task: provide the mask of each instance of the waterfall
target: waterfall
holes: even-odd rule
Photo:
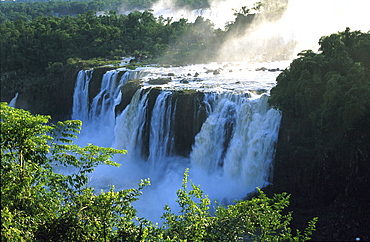
[[[107,71],[101,78],[101,87],[97,95],[89,100],[89,84],[93,71],[80,71],[77,78],[74,98],[73,117],[82,119],[85,123],[79,141],[128,150],[128,154],[115,157],[116,162],[123,164],[120,168],[104,166],[98,167],[91,177],[91,184],[98,189],[108,189],[109,184],[121,189],[131,188],[142,179],[150,178],[153,184],[145,190],[143,196],[136,204],[139,214],[157,222],[166,203],[175,208],[176,192],[181,186],[183,172],[189,167],[190,177],[195,184],[200,184],[202,189],[213,199],[226,204],[242,198],[257,187],[266,186],[269,182],[281,116],[280,112],[268,106],[268,95],[257,96],[248,92],[238,93],[226,92],[200,93],[165,90],[149,87],[145,85],[137,90],[129,103],[119,115],[114,111],[122,98],[122,89],[129,80],[144,75],[134,71],[127,71],[118,79],[120,70]],[[190,145],[187,153],[185,145]],[[185,138],[191,142],[183,142]]]
[[[257,99],[250,98],[244,95],[220,94],[210,94],[215,97],[210,100],[216,100],[211,104],[213,110],[203,125],[201,130],[196,137],[191,156],[191,160],[193,167],[203,170],[202,176],[218,176],[220,184],[224,187],[228,187],[227,183],[237,191],[237,186],[242,186],[245,191],[252,191],[257,187],[262,187],[268,184],[272,167],[275,149],[275,144],[277,140],[281,116],[280,112],[269,107],[267,102],[268,98],[265,94]]]
[[[120,99],[119,90],[116,93],[117,86],[116,79],[119,72],[115,70],[109,71],[103,75],[102,80],[100,91],[94,98],[91,104],[89,116],[90,119],[98,119],[106,121],[114,120],[114,117],[109,117],[111,116],[107,113],[112,111],[112,107],[114,107],[116,98]],[[114,96],[114,94],[118,94],[118,96]],[[107,118],[107,120],[103,119]]]
[[[191,155],[191,159],[195,165],[201,167],[209,172],[213,172],[223,165],[223,161],[229,141],[229,136],[232,131],[233,123],[235,123],[236,113],[236,103],[229,99],[228,96],[211,94],[212,98],[206,97],[206,100],[212,100],[216,99],[216,104],[211,103],[207,104],[214,110],[211,111],[209,116],[203,125],[200,133],[196,136],[192,154]]]
[[[90,81],[92,76],[93,70],[80,70],[77,76],[74,92],[73,100],[72,115],[72,119],[78,119],[82,121],[82,122],[87,121],[88,121],[89,103],[88,90]]]
[[[134,95],[129,105],[125,109],[116,119],[117,124],[114,129],[115,137],[114,148],[121,149],[125,149],[129,151],[129,157],[132,159],[138,159],[140,156],[142,141],[142,136],[145,123],[148,103],[148,96],[149,92],[145,92],[144,90],[138,90]]]
[[[171,125],[174,120],[173,116],[175,112],[172,108],[172,99],[171,92],[162,92],[157,98],[154,106],[151,120],[149,148],[150,154],[148,159],[152,164],[154,168],[159,159],[162,159],[170,155],[173,148],[174,137],[173,134],[173,125]]]
[[[15,95],[11,100],[8,105],[8,106],[16,108],[14,107],[16,107],[16,103],[19,95],[19,93],[16,93]]]
[[[89,137],[88,139],[98,145],[105,146],[112,146],[112,137],[114,137],[115,113],[115,108],[121,101],[122,96],[121,87],[131,79],[138,77],[138,73],[124,71],[124,74],[118,79],[119,74],[122,70],[117,69],[106,72],[102,77],[100,90],[96,96],[90,101],[89,96],[89,84],[92,78],[93,70],[83,70],[78,73],[75,86],[72,115],[72,119],[77,119],[83,121],[83,126],[82,133]]]
[[[280,124],[281,116],[280,112],[274,109],[268,107],[267,96],[264,95],[259,99],[243,103],[240,107],[240,110],[235,127],[235,133],[233,138],[230,143],[230,147],[226,157],[225,158],[225,164],[224,168],[227,176],[241,178],[243,183],[252,188],[259,186],[264,186],[269,180],[269,173],[271,169],[275,150],[275,144],[277,141]]]

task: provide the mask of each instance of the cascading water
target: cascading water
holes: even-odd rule
[[[94,70],[80,70],[77,76],[76,82],[73,99],[72,115],[72,119],[78,119],[82,121],[83,122],[88,121],[89,109],[89,100],[88,93],[89,83],[91,79],[93,71]]]
[[[174,137],[173,136],[173,125],[171,125],[174,120],[173,115],[175,112],[172,108],[172,99],[171,92],[161,92],[157,98],[153,110],[151,121],[150,135],[149,144],[149,148],[150,154],[148,160],[152,165],[152,167],[158,167],[159,160],[169,156],[173,148]]]
[[[140,149],[140,145],[142,138],[143,130],[145,122],[147,108],[148,102],[147,98],[148,92],[142,94],[141,90],[138,90],[134,95],[130,103],[121,114],[116,119],[117,124],[114,130],[115,135],[114,148],[130,150],[129,157],[130,155],[130,159],[139,159],[141,150]]]
[[[267,102],[268,97],[264,95],[256,99],[253,99],[244,95],[237,95],[229,94],[210,94],[215,96],[216,101],[213,105],[213,110],[203,125],[201,131],[197,134],[191,157],[192,166],[199,173],[198,178],[200,182],[204,183],[200,177],[207,177],[212,181],[217,180],[216,184],[205,183],[208,188],[209,194],[228,203],[235,199],[239,199],[246,195],[246,191],[251,192],[257,187],[262,187],[268,184],[271,169],[275,150],[274,146],[277,140],[278,131],[280,124],[281,115],[279,111],[270,108]]]
[[[19,95],[19,93],[16,93],[15,95],[11,100],[8,105],[8,106],[12,107],[16,107],[16,103]]]
[[[98,167],[91,177],[91,184],[98,189],[108,189],[110,184],[119,189],[133,188],[141,179],[150,178],[153,184],[144,189],[143,195],[135,205],[139,211],[139,215],[158,222],[166,203],[175,208],[176,191],[181,187],[183,173],[186,168],[190,168],[190,178],[204,190],[210,197],[224,203],[230,203],[236,199],[241,199],[256,188],[268,185],[280,121],[280,112],[268,106],[266,94],[256,96],[248,85],[252,82],[258,85],[259,81],[244,77],[237,80],[234,76],[228,80],[221,76],[204,76],[204,83],[217,83],[221,77],[224,85],[224,91],[206,92],[186,91],[193,90],[190,83],[179,88],[172,87],[172,91],[155,88],[144,82],[143,87],[138,89],[122,112],[116,116],[115,109],[121,99],[121,87],[133,76],[133,71],[127,71],[118,82],[118,73],[122,70],[113,70],[104,74],[100,91],[88,105],[88,83],[91,78],[91,71],[81,71],[77,78],[74,100],[73,117],[84,121],[83,130],[79,138],[80,143],[93,143],[99,145],[108,145],[115,148],[128,150],[128,154],[118,156],[114,159],[123,165],[119,168],[104,166]],[[183,151],[188,144],[178,144],[185,139],[189,136],[192,140],[189,152]],[[140,75],[149,77],[159,69],[159,68],[149,68]],[[272,79],[278,74],[266,72],[268,85],[274,86]],[[251,91],[238,91],[235,89],[243,90],[247,85]],[[229,81],[237,86],[225,85]],[[194,82],[195,87],[200,82]],[[185,106],[182,102],[190,103]],[[197,68],[191,65],[191,69]]]
[[[115,108],[121,101],[122,96],[121,87],[128,82],[128,80],[140,77],[136,72],[124,72],[120,79],[117,78],[119,74],[122,70],[118,69],[116,70],[109,71],[103,75],[99,93],[90,101],[89,98],[89,84],[93,74],[93,70],[82,70],[78,73],[75,88],[72,115],[72,119],[77,119],[83,121],[83,136],[87,136],[87,139],[96,144],[102,146],[112,146],[113,129],[115,122]]]

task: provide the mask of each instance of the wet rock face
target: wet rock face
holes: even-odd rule
[[[149,92],[148,97],[148,106],[146,114],[145,122],[142,135],[142,139],[143,141],[141,149],[141,153],[145,158],[149,157],[150,153],[149,154],[150,131],[151,119],[153,110],[155,103],[156,100],[161,91],[160,92],[160,89],[153,88],[155,89],[148,89]]]
[[[203,123],[207,117],[206,107],[203,101],[204,97],[204,93],[193,91],[173,91],[170,98],[167,99],[167,102],[171,102],[167,106],[171,108],[169,111],[172,119],[167,121],[171,124],[170,130],[173,141],[173,145],[169,151],[168,149],[168,155],[177,155],[185,157],[189,157],[196,135],[200,130]],[[141,137],[142,137],[141,150],[141,154],[145,160],[150,154],[150,147],[151,121],[154,115],[153,111],[158,97],[161,94],[162,90],[158,88],[149,88],[141,92],[141,96],[148,92],[147,101],[147,106],[145,116],[145,122],[143,126]],[[121,88],[123,95],[122,103],[116,107],[116,115],[124,110],[130,102],[135,93],[140,87],[141,81],[133,81],[125,85]]]
[[[203,102],[204,94],[200,92],[183,92],[179,91],[173,93],[173,101],[176,106],[175,121],[175,130],[174,128],[175,136],[175,151],[177,155],[188,157],[190,154],[191,149],[194,142],[195,135],[199,132],[203,123],[207,117],[206,108]]]
[[[74,89],[77,75],[81,67],[65,65],[60,67],[60,68],[45,72],[41,74],[33,76],[18,74],[14,76],[10,76],[1,80],[1,102],[9,102],[14,97],[15,93],[19,94],[16,104],[16,107],[30,111],[32,113],[37,114],[50,115],[52,121],[71,119]]]
[[[116,106],[115,111],[116,116],[122,112],[127,106],[131,101],[132,98],[136,91],[140,89],[141,87],[142,81],[140,80],[132,80],[130,81],[121,87],[122,97],[122,99],[120,104]]]
[[[204,94],[200,92],[192,92],[174,91],[170,100],[172,108],[171,113],[173,113],[171,123],[171,132],[173,132],[174,145],[173,149],[168,152],[172,155],[177,155],[187,157],[189,157],[194,142],[195,136],[200,130],[203,123],[207,117],[206,108],[203,102]],[[157,98],[160,94],[162,90],[155,88],[149,90],[148,99],[148,105],[142,137],[143,142],[141,149],[141,153],[145,158],[149,157],[150,128],[153,111],[154,106]]]
[[[115,68],[109,67],[102,67],[100,68],[95,68],[92,75],[91,79],[89,83],[89,102],[91,103],[94,97],[100,92],[102,80],[102,77],[106,72],[111,70]]]

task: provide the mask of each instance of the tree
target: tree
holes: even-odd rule
[[[98,164],[118,165],[110,160],[114,154],[123,154],[127,152],[90,145],[83,147],[75,146],[72,141],[81,128],[81,121],[66,121],[48,125],[49,116],[33,115],[26,111],[13,108],[1,102],[1,134],[0,138],[1,151],[1,236],[3,241],[21,241],[25,240],[50,241],[217,241],[236,241],[243,237],[254,241],[297,240],[307,240],[314,229],[316,219],[312,220],[303,234],[297,231],[297,235],[293,236],[288,226],[291,219],[291,214],[283,215],[281,211],[289,205],[289,196],[285,194],[277,195],[270,200],[261,190],[259,196],[248,201],[241,201],[227,207],[218,206],[214,215],[210,211],[210,201],[200,188],[188,180],[188,171],[185,172],[182,187],[177,193],[178,197],[177,201],[181,209],[180,214],[173,213],[167,205],[163,216],[164,222],[163,226],[156,225],[144,218],[136,218],[136,211],[132,206],[132,202],[138,199],[143,187],[149,184],[149,180],[142,180],[137,188],[117,191],[113,187],[108,191],[95,192],[88,184],[88,175]],[[56,171],[57,166],[75,167],[75,172],[67,175]],[[192,189],[187,188],[190,182]]]
[[[259,195],[249,200],[238,201],[234,204],[226,207],[219,205],[216,206],[214,214],[210,213],[211,205],[210,199],[204,194],[200,187],[193,184],[188,178],[188,170],[186,170],[183,178],[182,188],[177,191],[178,200],[177,201],[181,210],[179,214],[172,213],[170,207],[165,206],[165,212],[162,217],[165,220],[161,236],[169,241],[238,241],[242,240],[255,241],[302,241],[309,240],[312,233],[315,229],[315,225],[317,218],[312,219],[303,233],[297,230],[294,237],[289,226],[292,219],[292,212],[283,215],[283,211],[289,204],[289,195],[285,193],[277,194],[272,198],[268,198],[262,190],[258,189]],[[191,189],[187,188],[190,183]]]
[[[136,200],[141,190],[149,181],[142,181],[137,189],[131,189],[115,192],[113,186],[109,192],[96,193],[92,188],[88,187],[88,174],[92,172],[97,165],[104,164],[119,166],[110,160],[114,154],[125,154],[127,151],[99,147],[92,145],[82,147],[72,144],[72,139],[80,131],[81,121],[68,121],[60,122],[56,125],[48,124],[49,116],[33,115],[26,111],[9,107],[5,103],[1,103],[1,162],[1,235],[4,241],[32,240],[49,241],[93,241],[107,241],[117,233],[116,228],[118,227],[134,234],[136,226],[133,221],[137,212],[131,207],[131,202]],[[54,171],[57,166],[64,166],[75,167],[75,173],[67,175]]]
[[[277,86],[271,90],[271,94],[270,103],[281,110],[292,119],[301,124],[301,129],[306,131],[307,135],[332,132],[342,134],[352,129],[359,123],[356,122],[366,115],[367,110],[370,108],[370,76],[369,66],[370,46],[370,34],[357,31],[351,32],[348,28],[343,32],[323,37],[319,41],[321,53],[315,53],[311,51],[305,51],[299,54],[300,57],[292,62],[289,69],[283,71],[277,79]],[[317,142],[316,137],[313,137],[315,142]]]
[[[320,217],[321,225],[321,237],[313,238],[317,240],[349,240],[354,232],[363,240],[369,240],[369,229],[361,225],[368,224],[369,202],[369,197],[363,194],[370,194],[370,189],[368,175],[370,171],[369,159],[370,155],[370,59],[370,32],[362,33],[358,31],[352,31],[348,28],[344,31],[320,38],[320,52],[304,51],[277,77],[277,84],[271,91],[270,104],[282,110],[282,119],[274,170],[274,179],[275,187],[290,192],[296,201],[296,210],[311,208]],[[341,211],[340,204],[350,203],[352,207],[346,209],[345,214],[340,215],[342,219],[338,221],[334,218]],[[330,236],[335,231],[340,231],[335,238]],[[307,220],[307,215],[301,214],[302,221]],[[351,227],[351,232],[347,231],[346,227]],[[332,227],[328,225],[333,223],[337,224]],[[282,190],[273,190],[277,192]]]

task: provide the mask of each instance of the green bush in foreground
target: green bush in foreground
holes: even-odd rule
[[[1,235],[2,241],[234,241],[245,240],[252,241],[307,240],[314,230],[317,217],[310,221],[308,227],[303,233],[299,231],[293,236],[289,227],[292,217],[290,212],[283,216],[283,211],[289,204],[289,195],[282,193],[269,198],[261,191],[259,196],[247,201],[241,201],[227,207],[218,206],[214,214],[210,213],[210,201],[199,187],[188,181],[188,171],[185,172],[182,188],[177,192],[179,205],[182,211],[174,214],[169,207],[165,206],[163,215],[164,223],[160,226],[142,218],[138,218],[132,204],[141,193],[142,188],[150,184],[149,180],[142,180],[137,188],[117,191],[112,187],[110,191],[96,193],[88,184],[88,176],[98,164],[119,165],[111,161],[114,154],[126,154],[126,151],[99,147],[92,145],[81,147],[73,144],[72,140],[80,132],[81,121],[66,121],[53,125],[47,124],[49,116],[33,115],[26,111],[13,108],[1,103],[0,117],[1,125]],[[57,173],[54,169],[59,166],[75,167],[75,171],[68,175]],[[186,186],[191,183],[191,190]]]

